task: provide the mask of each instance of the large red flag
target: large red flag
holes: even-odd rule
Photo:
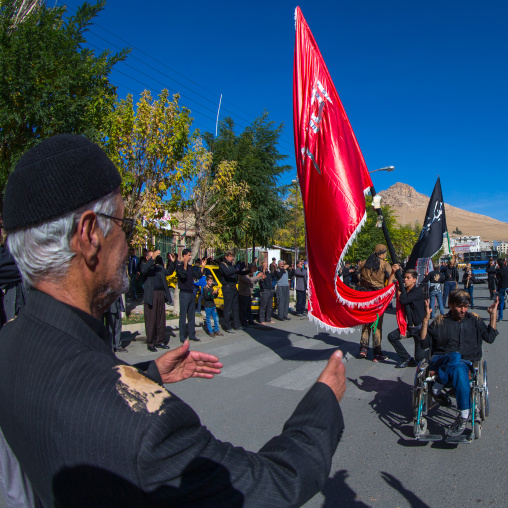
[[[295,11],[296,33],[293,92],[294,110],[294,130],[297,167],[306,220],[307,248],[309,263],[309,316],[327,329],[335,331],[344,331],[359,324],[373,322],[385,309],[391,300],[395,290],[393,284],[381,290],[369,292],[356,291],[345,285],[338,276],[342,258],[366,219],[365,194],[369,192],[372,182],[360,149],[346,114],[319,49],[299,7]]]

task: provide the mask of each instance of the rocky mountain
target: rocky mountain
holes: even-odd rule
[[[445,203],[445,211],[449,235],[458,228],[464,235],[479,235],[483,241],[500,240],[508,241],[508,223],[496,220],[487,216],[474,213],[449,205]],[[382,203],[391,206],[399,224],[414,224],[416,220],[422,226],[430,197],[419,193],[412,187],[403,183],[398,182],[386,190],[379,192],[382,197]]]

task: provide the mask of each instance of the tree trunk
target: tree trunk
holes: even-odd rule
[[[175,286],[175,288],[173,298],[173,303],[174,305],[173,310],[173,314],[177,316],[179,316],[180,311],[179,302],[179,293],[180,291],[178,287],[178,281]]]
[[[199,250],[202,242],[201,237],[196,235],[193,242],[191,250],[191,260],[193,263],[195,259],[198,254],[199,254]]]
[[[253,233],[252,240],[252,250],[253,248],[252,255],[252,263],[254,263],[255,255],[255,244],[256,246],[255,240],[255,236]],[[258,264],[259,266],[259,261]]]

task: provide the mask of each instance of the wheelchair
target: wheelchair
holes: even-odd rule
[[[421,361],[416,368],[412,393],[413,423],[413,429],[415,440],[424,441],[441,441],[444,436],[429,434],[427,426],[427,416],[430,409],[437,405],[432,396],[432,386],[435,380],[435,376],[430,374],[429,363],[426,359]],[[447,437],[446,442],[470,442],[474,439],[481,439],[482,425],[489,414],[489,396],[487,372],[487,362],[483,359],[470,364],[470,419],[472,431],[469,438],[463,435],[455,437]],[[445,388],[454,388],[448,384]],[[448,392],[447,395],[453,397],[452,393]]]

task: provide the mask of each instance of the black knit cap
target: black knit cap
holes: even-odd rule
[[[5,191],[3,213],[3,224],[6,232],[29,226],[33,226],[69,213],[108,194],[121,185],[121,176],[112,162],[100,147],[83,136],[68,134],[60,134],[42,141],[22,156],[8,180]]]

